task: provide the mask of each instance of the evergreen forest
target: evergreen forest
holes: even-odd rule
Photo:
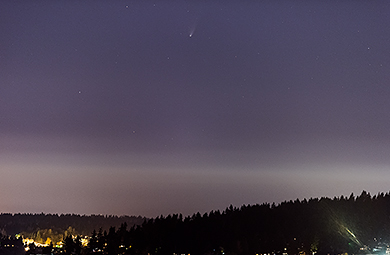
[[[385,253],[390,241],[390,193],[382,193],[372,196],[364,190],[358,197],[352,194],[348,197],[322,198],[315,198],[283,202],[279,204],[244,205],[239,208],[230,206],[223,211],[212,211],[203,215],[199,213],[183,218],[181,214],[176,214],[145,220],[142,225],[136,225],[128,229],[126,224],[122,224],[120,228],[111,227],[108,232],[94,231],[85,252],[87,254],[154,254],[254,254],[345,254],[362,254]]]

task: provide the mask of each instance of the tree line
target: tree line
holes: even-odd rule
[[[38,231],[46,230],[64,234],[64,232],[68,230],[69,226],[76,230],[77,234],[82,235],[89,235],[94,229],[98,229],[101,227],[108,230],[112,226],[120,227],[121,223],[126,222],[129,226],[141,224],[146,218],[139,216],[124,216],[102,215],[89,215],[67,214],[48,214],[40,213],[42,214],[20,213],[15,214],[3,213],[0,216],[0,233],[7,235],[14,235],[22,232],[26,235],[32,236],[37,234]]]
[[[352,194],[348,197],[341,196],[332,199],[324,197],[282,202],[278,205],[265,203],[260,205],[244,205],[239,208],[230,206],[221,212],[218,210],[203,214],[197,213],[187,217],[177,214],[147,219],[140,225],[128,228],[126,222],[117,229],[112,227],[107,231],[92,231],[90,242],[86,248],[78,248],[77,240],[69,238],[65,241],[64,254],[149,254],[154,255],[163,254],[207,254],[211,255],[224,254],[286,254],[290,255],[301,254],[343,254],[373,253],[381,249],[386,249],[390,243],[390,193],[382,193],[372,196],[364,190],[358,197]]]

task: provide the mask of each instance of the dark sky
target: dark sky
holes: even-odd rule
[[[281,202],[289,199],[358,194],[364,189],[373,194],[390,191],[390,3],[385,1],[119,1],[31,1],[0,1],[0,207],[3,212],[28,212],[136,215],[151,217],[176,213],[190,214],[246,204]]]

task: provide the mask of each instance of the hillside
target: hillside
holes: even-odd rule
[[[240,208],[231,206],[222,212],[214,211],[202,215],[198,213],[184,219],[179,215],[171,215],[148,220],[141,226],[131,228],[126,238],[134,251],[141,253],[162,254],[182,253],[199,254],[337,254],[346,253],[350,254],[365,253],[385,253],[390,243],[390,193],[382,193],[372,196],[364,190],[357,198],[352,193],[349,197],[321,198],[287,201],[280,204],[245,205]]]

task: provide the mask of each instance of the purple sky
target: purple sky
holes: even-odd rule
[[[0,207],[2,212],[27,212],[136,215],[151,217],[176,213],[190,214],[246,204],[280,202],[289,199],[358,194],[364,189],[373,194],[390,190],[390,3],[385,1],[126,1],[31,1],[0,1]]]

